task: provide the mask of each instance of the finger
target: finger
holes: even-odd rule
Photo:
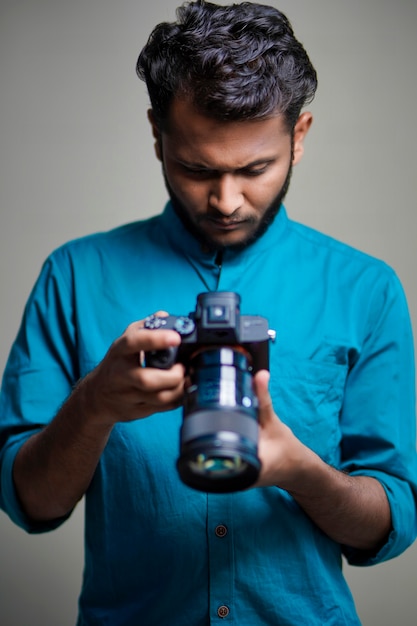
[[[148,412],[165,411],[177,408],[182,405],[183,399],[183,389],[181,387],[173,390],[163,390],[157,393],[152,393],[146,392],[142,393],[136,404],[138,406],[146,407]]]
[[[144,393],[154,394],[160,391],[167,390],[173,390],[177,388],[183,389],[184,383],[184,367],[181,363],[176,363],[169,369],[147,368],[137,368],[135,376],[136,379],[135,383],[137,388]]]
[[[269,419],[274,416],[274,411],[271,397],[269,391],[270,372],[266,370],[261,370],[254,376],[254,390],[258,400],[258,420],[261,425],[265,423]]]
[[[118,341],[117,346],[121,353],[126,355],[136,353],[142,351],[163,350],[171,347],[175,347],[179,345],[181,341],[180,334],[173,330],[158,329],[158,330],[144,329],[142,322],[131,324]]]

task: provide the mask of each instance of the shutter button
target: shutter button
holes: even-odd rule
[[[215,533],[217,537],[222,538],[226,536],[228,531],[227,527],[225,525],[221,524],[215,528]]]

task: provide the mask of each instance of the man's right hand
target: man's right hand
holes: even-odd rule
[[[154,413],[168,410],[178,407],[182,401],[184,381],[184,366],[178,363],[168,370],[144,367],[142,365],[144,352],[178,346],[181,340],[180,335],[172,330],[149,330],[144,327],[144,320],[131,324],[121,336],[113,343],[102,361],[80,384],[87,414],[94,418],[98,423],[113,425],[117,422],[134,420],[146,417]]]
[[[40,431],[30,437],[22,446],[16,456],[13,475],[18,496],[25,512],[33,521],[44,521],[63,517],[68,514],[88,488],[113,427],[117,422],[134,420],[177,407],[181,404],[184,382],[184,367],[178,363],[168,370],[142,367],[143,352],[154,350],[160,350],[179,345],[181,336],[173,330],[149,330],[144,328],[144,320],[131,324],[121,336],[113,342],[102,362],[80,382],[52,421]]]

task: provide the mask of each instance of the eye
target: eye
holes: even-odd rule
[[[253,177],[259,176],[263,174],[267,171],[268,167],[269,166],[265,166],[261,168],[252,169],[248,170],[245,171],[245,175]]]
[[[210,170],[199,168],[195,168],[183,165],[183,169],[184,171],[187,175],[198,178],[207,178],[211,176],[212,176],[213,172]]]
[[[256,163],[249,164],[245,167],[243,167],[239,170],[239,174],[243,176],[251,177],[255,177],[260,176],[264,174],[268,171],[275,161],[271,159],[272,160],[260,161]]]

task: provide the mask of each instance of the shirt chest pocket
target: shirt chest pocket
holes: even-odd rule
[[[295,360],[286,358],[277,363],[271,365],[271,376],[270,389],[275,411],[283,422],[287,424],[302,442],[317,453],[326,462],[337,465],[340,457],[340,447],[341,434],[339,420],[340,413],[342,406],[347,370],[347,366],[343,365],[309,360]]]

